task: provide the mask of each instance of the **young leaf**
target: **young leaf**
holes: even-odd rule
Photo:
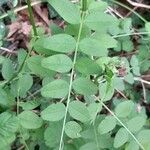
[[[36,129],[41,127],[43,122],[41,118],[37,115],[31,111],[22,111],[24,112],[20,113],[18,117],[19,117],[19,121],[22,126],[23,127],[27,129]]]
[[[97,90],[97,86],[91,81],[85,78],[79,77],[81,78],[75,79],[77,80],[74,80],[73,84],[73,88],[78,94],[87,95],[92,95],[96,94]]]
[[[77,122],[73,121],[70,121],[66,123],[65,128],[65,133],[66,133],[68,137],[72,138],[72,139],[81,137],[80,133],[82,129],[81,127]]]
[[[108,132],[113,130],[115,128],[116,124],[116,119],[112,116],[108,116],[99,124],[98,129],[99,133],[102,134],[108,133]]]
[[[11,79],[14,73],[14,68],[12,63],[10,59],[6,59],[3,61],[2,68],[2,74],[3,78],[7,80]]]
[[[48,1],[50,4],[58,13],[63,19],[69,23],[74,24],[79,24],[80,22],[80,11],[77,6],[68,0],[60,0],[62,1],[58,0],[48,0]]]
[[[55,80],[47,84],[43,87],[42,86],[41,93],[43,97],[58,98],[64,98],[68,93],[69,85],[66,81],[59,79],[57,80]]]
[[[122,102],[116,106],[115,111],[116,115],[119,117],[126,117],[130,114],[134,107],[134,103],[131,101],[125,101],[123,102]]]
[[[52,35],[54,36],[44,38],[40,38],[36,41],[34,45],[35,49],[39,49],[40,46],[42,50],[43,49],[47,49],[46,50],[51,52],[52,53],[51,51],[59,52],[63,53],[67,53],[75,51],[74,50],[76,45],[76,41],[75,40],[72,36],[65,34],[58,34],[56,35]]]
[[[138,117],[135,117],[128,121],[127,124],[128,129],[132,132],[136,132],[140,130],[145,124],[146,120],[144,117],[136,116]]]
[[[114,146],[115,148],[119,148],[120,147],[128,141],[129,137],[128,132],[127,133],[126,129],[122,128],[121,127],[115,136],[114,141]]]
[[[28,59],[27,60],[27,64],[29,68],[32,72],[33,73],[37,75],[38,76],[42,77],[49,76],[53,76],[54,74],[54,72],[41,66],[41,62],[43,58],[43,57],[39,55],[34,55],[36,56],[33,56]]]
[[[54,55],[43,59],[42,62],[42,66],[45,68],[55,71],[62,73],[69,72],[71,70],[72,66],[72,61],[67,55],[61,54],[56,54],[58,55]]]
[[[104,43],[100,43],[102,42],[96,39],[90,38],[85,38],[82,40],[81,41],[79,45],[80,50],[84,53],[91,56],[107,56],[108,53],[107,48],[102,44]]]
[[[44,133],[44,137],[45,143],[48,147],[53,148],[57,146],[59,144],[60,140],[62,127],[62,123],[60,122],[51,122],[53,123],[49,123],[48,129],[47,127]]]
[[[78,59],[75,66],[78,71],[83,74],[86,75],[101,74],[101,70],[102,71],[99,65],[95,62],[89,58],[85,57],[82,57],[84,58],[80,58],[79,61]]]
[[[41,112],[41,118],[42,116],[43,120],[52,121],[57,121],[61,120],[64,116],[65,112],[65,108],[64,104],[60,103],[56,103],[58,104],[53,104],[49,106]]]
[[[77,120],[82,121],[80,122],[85,122],[89,121],[90,117],[87,107],[84,105],[85,104],[79,101],[74,101],[70,103],[69,106],[69,112],[70,116]]]

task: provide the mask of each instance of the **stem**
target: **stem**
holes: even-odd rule
[[[134,135],[124,124],[111,110],[101,101],[99,100],[107,111],[113,116],[114,116],[114,117],[126,130],[132,137],[140,147],[142,150],[146,150],[145,149],[143,146]]]
[[[147,20],[144,18],[138,13],[129,7],[125,5],[124,4],[119,2],[115,0],[109,0],[116,4],[121,6],[125,8],[133,13],[138,17],[144,22],[147,23]]]
[[[31,5],[31,1],[29,0],[27,0],[28,10],[28,11],[30,18],[30,22],[31,22],[34,34],[35,38],[36,37],[38,36],[35,23],[33,15],[33,13]]]
[[[85,12],[87,9],[87,0],[82,0],[82,12]]]
[[[81,21],[79,29],[78,36],[76,44],[75,52],[74,54],[73,65],[70,78],[69,88],[68,92],[67,101],[66,107],[65,114],[63,122],[63,125],[61,135],[59,146],[59,150],[62,150],[63,143],[63,139],[65,128],[65,127],[67,116],[69,106],[71,93],[73,80],[74,73],[76,60],[77,56],[78,49],[79,47],[79,43],[80,39],[83,26],[83,21],[85,16],[85,12],[82,12]]]

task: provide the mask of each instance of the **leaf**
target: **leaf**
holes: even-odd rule
[[[37,115],[31,111],[24,111],[18,115],[19,121],[22,126],[23,127],[27,129],[36,129],[41,127],[43,123],[42,119]]]
[[[147,32],[149,32],[150,35],[150,22],[146,22],[145,24],[145,28]]]
[[[64,104],[60,103],[56,103],[58,104],[53,104],[49,106],[41,112],[41,116],[43,120],[52,121],[58,121],[62,119],[64,117],[65,113],[65,108]]]
[[[110,28],[116,25],[117,23],[118,25],[118,20],[114,17],[112,17],[112,16],[105,13],[103,13],[99,11],[95,12],[88,14],[86,18],[85,19],[85,23],[89,28],[93,30],[105,32]]]
[[[136,116],[138,117],[135,117],[128,121],[127,124],[128,129],[132,132],[136,132],[140,130],[145,124],[146,120],[144,117]]]
[[[121,127],[115,136],[114,141],[114,146],[115,148],[119,148],[120,147],[128,141],[129,137],[128,132],[127,133],[126,129],[122,128]]]
[[[37,75],[38,76],[44,77],[47,76],[53,76],[54,74],[54,72],[41,66],[41,62],[43,58],[43,57],[39,55],[34,55],[36,56],[33,56],[27,59],[27,64],[29,68],[32,72],[33,73]]]
[[[48,0],[48,1],[53,8],[54,6],[54,8],[63,19],[69,23],[74,24],[79,24],[80,22],[80,12],[78,8],[78,7],[68,0],[60,0],[62,1],[58,0]]]
[[[134,107],[134,103],[131,101],[125,101],[123,102],[122,102],[116,106],[115,111],[116,115],[119,117],[125,117],[129,116]]]
[[[79,101],[74,101],[70,103],[69,106],[69,112],[70,116],[77,120],[82,121],[80,122],[85,122],[89,121],[90,117],[87,107],[84,105],[85,104]]]
[[[112,116],[107,116],[107,118],[106,116],[104,120],[101,120],[103,121],[99,124],[98,129],[98,130],[100,134],[104,134],[108,133],[108,132],[113,130],[115,128],[116,124],[116,119]]]
[[[102,70],[98,64],[89,58],[85,57],[83,57],[78,60],[77,61],[75,67],[79,72],[85,75],[86,75],[101,74]]]
[[[90,38],[84,38],[84,39],[80,41],[79,46],[79,47],[81,51],[82,52],[88,55],[93,56],[107,56],[108,53],[107,48],[102,44],[104,43],[100,43],[102,42],[96,39]]]
[[[52,53],[51,51],[59,52],[64,53],[69,53],[74,51],[76,45],[76,41],[75,40],[72,36],[65,34],[57,34],[55,35],[54,35],[50,37],[43,38],[39,38],[35,43],[34,45],[35,49],[39,49],[40,46],[42,51],[42,49],[46,49],[47,52],[47,54],[49,50],[51,54]]]
[[[69,72],[71,70],[72,66],[72,64],[73,64],[71,59],[66,55],[62,54],[56,54],[58,55],[54,55],[43,59],[42,62],[42,66],[45,68],[55,71],[62,73]]]
[[[97,93],[97,86],[91,81],[85,78],[80,77],[80,78],[74,80],[73,84],[73,88],[78,94],[87,95],[93,95]]]
[[[73,121],[70,121],[66,123],[65,128],[65,133],[66,133],[68,137],[72,138],[72,139],[81,137],[80,133],[82,129],[81,127],[77,122]]]
[[[42,86],[41,93],[43,97],[58,98],[64,98],[68,93],[69,85],[66,81],[59,79],[57,80],[55,80],[47,84],[43,87]]]
[[[53,123],[49,123],[48,129],[47,127],[44,133],[44,137],[45,143],[47,146],[52,148],[57,146],[59,144],[61,135],[62,127],[62,123],[60,122],[51,122]]]
[[[114,93],[114,87],[113,86],[109,86],[109,89],[108,87],[108,83],[104,82],[106,83],[100,83],[99,86],[99,92],[100,96],[103,101],[107,101],[111,99],[113,97]]]
[[[93,150],[97,150],[96,143],[94,142],[91,142],[87,143],[81,146],[79,150],[89,150],[87,149]]]
[[[25,75],[20,75],[18,82],[18,88],[19,96],[23,97],[32,86],[33,84],[33,79],[31,75],[29,74],[23,74]]]
[[[10,59],[6,59],[3,61],[2,68],[2,75],[4,79],[8,80],[12,78],[14,74],[14,68],[12,63]]]
[[[142,145],[143,145],[146,150],[149,150],[150,146],[149,142],[150,140],[150,130],[146,129],[141,131],[140,131],[137,136],[137,138]]]
[[[134,141],[130,141],[130,143],[126,146],[125,150],[139,150],[139,145],[133,140]]]
[[[8,96],[5,90],[0,88],[0,105],[3,106],[8,106],[9,100],[8,101]]]
[[[120,91],[123,91],[125,88],[124,83],[122,79],[118,77],[114,77],[116,78],[113,78],[113,82],[114,88]]]

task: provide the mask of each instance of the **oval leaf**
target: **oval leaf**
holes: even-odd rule
[[[59,79],[60,80],[56,80],[51,82],[47,84],[41,89],[41,93],[43,97],[58,98],[64,98],[68,93],[69,85],[66,81]]]
[[[60,0],[62,1],[58,0],[48,0],[48,1],[53,8],[54,6],[54,8],[63,19],[68,22],[72,24],[79,24],[80,22],[80,12],[78,8],[78,7],[68,0]]]
[[[64,116],[65,112],[65,108],[64,104],[60,103],[56,103],[58,104],[53,104],[49,106],[41,112],[41,116],[44,120],[51,121],[57,121],[61,120]]]
[[[70,103],[69,106],[69,113],[73,118],[82,122],[86,122],[89,121],[90,117],[87,107],[84,105],[85,104],[79,101],[74,101]]]
[[[63,54],[57,54],[59,55],[54,55],[47,58],[44,58],[42,61],[42,66],[48,69],[62,73],[69,72],[71,70],[72,66],[72,60],[67,56]]]
[[[71,122],[67,122],[65,126],[65,132],[67,135],[68,136],[71,138],[77,138],[81,137],[80,133],[82,129],[80,125],[76,122],[74,121],[69,121]]]
[[[74,79],[73,85],[73,89],[78,93],[84,95],[93,95],[97,93],[97,86],[91,81],[85,78],[81,78],[83,77],[79,78],[75,80]]]
[[[24,112],[20,113],[18,117],[19,117],[19,121],[22,126],[23,127],[27,129],[36,129],[41,127],[43,122],[41,118],[37,115],[31,111],[22,111]]]

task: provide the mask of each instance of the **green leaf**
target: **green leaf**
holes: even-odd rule
[[[31,111],[24,111],[18,115],[19,119],[19,121],[22,126],[23,127],[27,129],[36,129],[41,127],[43,123],[42,119],[37,115]]]
[[[18,88],[19,96],[24,97],[22,96],[26,96],[25,95],[30,88],[31,88],[33,83],[33,79],[31,75],[29,74],[23,74],[25,75],[20,75],[18,82]]]
[[[107,48],[102,44],[104,43],[100,43],[102,42],[96,39],[90,38],[84,38],[84,39],[80,41],[79,46],[80,50],[84,53],[91,56],[107,56],[108,53]]]
[[[105,13],[103,13],[99,11],[97,12],[95,12],[88,14],[86,18],[85,19],[85,24],[90,28],[93,30],[99,31],[104,33],[110,28],[117,24],[118,24],[118,20],[114,17],[112,17],[112,16]]]
[[[119,148],[120,147],[128,141],[129,137],[128,132],[127,133],[126,129],[122,128],[121,127],[115,136],[114,141],[114,146],[115,148]]]
[[[105,119],[99,124],[98,129],[99,133],[102,134],[108,133],[108,132],[113,130],[115,128],[116,124],[116,119],[112,116],[109,116],[105,117]]]
[[[72,36],[65,34],[58,34],[54,35],[50,37],[43,38],[39,38],[35,43],[34,45],[35,49],[39,49],[40,46],[42,51],[43,48],[44,49],[46,49],[48,51],[52,51],[64,53],[69,53],[74,51],[76,45],[76,41],[75,40]]]
[[[140,130],[145,124],[146,120],[144,117],[136,116],[138,117],[135,117],[128,121],[127,124],[128,129],[132,132],[136,132]]]
[[[134,108],[134,103],[131,101],[126,101],[122,102],[116,106],[115,111],[116,115],[119,117],[125,117],[129,116],[131,112]]]
[[[70,103],[69,106],[69,113],[71,116],[72,117],[77,120],[82,121],[80,122],[85,122],[89,121],[90,117],[87,107],[84,105],[85,104],[79,101],[74,101]]]
[[[82,58],[79,59],[79,61],[78,59],[75,66],[78,71],[83,74],[86,75],[101,74],[102,71],[99,65],[95,62],[89,58],[85,57]]]
[[[68,93],[69,85],[66,81],[59,79],[57,80],[55,80],[47,84],[43,87],[42,86],[41,93],[43,97],[58,98],[64,98]]]
[[[145,150],[149,150],[150,146],[150,142],[149,144],[150,138],[150,130],[146,129],[144,130],[143,130],[139,132],[137,137],[140,143],[144,146]]]
[[[126,146],[125,150],[139,150],[139,145],[133,140]]]
[[[0,105],[5,106],[7,106],[9,102],[8,97],[8,96],[5,90],[0,88]]]
[[[52,121],[58,121],[62,119],[64,117],[65,113],[65,108],[64,104],[60,103],[56,103],[58,104],[53,104],[49,106],[41,112],[41,116],[43,120]]]
[[[85,78],[80,77],[80,78],[74,80],[73,84],[73,88],[78,94],[87,95],[93,95],[97,93],[97,86],[91,81]]]
[[[89,142],[91,143],[87,143],[81,146],[79,150],[89,150],[87,149],[93,150],[97,150],[96,143],[94,142]]]
[[[65,133],[66,133],[68,137],[72,138],[72,139],[81,137],[80,133],[82,129],[81,127],[77,122],[73,121],[70,121],[66,123],[65,128]]]
[[[44,135],[45,144],[49,147],[53,148],[54,147],[58,146],[58,145],[60,141],[61,134],[62,128],[62,123],[60,122],[51,122],[53,123],[49,123],[49,125],[47,129],[45,130]]]
[[[43,58],[43,57],[39,55],[34,55],[36,56],[33,56],[28,59],[27,60],[27,64],[29,68],[32,72],[33,73],[37,75],[38,76],[44,77],[47,76],[53,76],[54,74],[54,72],[41,66],[41,62]]]
[[[78,7],[74,4],[68,0],[60,0],[62,1],[58,0],[48,0],[48,1],[50,4],[58,13],[63,19],[69,23],[74,24],[79,24],[80,22],[80,11]]]
[[[40,105],[40,101],[38,100],[31,100],[33,101],[21,102],[20,102],[19,106],[22,107],[23,110],[31,110],[39,106]]]
[[[58,55],[54,55],[43,59],[42,62],[42,66],[45,68],[55,71],[62,73],[69,72],[71,70],[72,66],[72,64],[73,64],[71,59],[66,55],[62,54],[56,54]]]
[[[146,31],[149,32],[150,35],[150,22],[146,22],[145,27]]]
[[[103,101],[107,101],[111,99],[113,97],[114,93],[114,87],[113,86],[109,86],[108,88],[108,83],[104,82],[106,83],[100,83],[99,86],[99,92],[100,96]]]
[[[6,59],[3,61],[2,68],[2,75],[4,79],[8,80],[12,78],[14,74],[14,67],[10,59]]]

